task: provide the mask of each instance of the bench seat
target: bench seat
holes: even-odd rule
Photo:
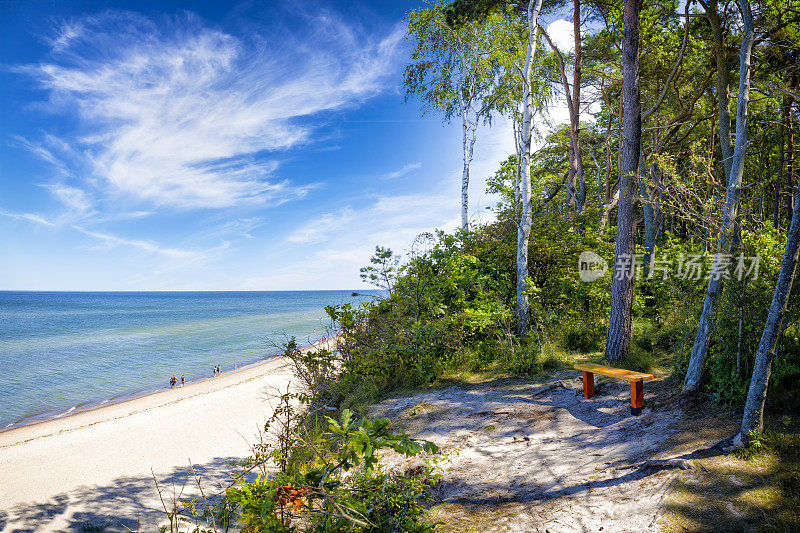
[[[575,369],[583,372],[583,385],[584,397],[588,399],[594,397],[594,374],[597,374],[630,382],[631,388],[631,412],[634,416],[640,414],[641,409],[644,405],[643,386],[643,381],[653,379],[653,375],[618,368],[608,367],[594,363],[583,363],[574,365]]]

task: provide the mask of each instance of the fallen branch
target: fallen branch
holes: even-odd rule
[[[692,470],[693,466],[690,462],[684,459],[676,458],[671,458],[669,459],[658,459],[648,460],[626,466],[620,467],[620,470],[634,469],[642,471],[642,470],[655,469],[662,470],[671,469]]]
[[[541,395],[545,393],[553,390],[557,388],[567,388],[562,381],[558,381],[549,385],[530,395],[530,399]]]

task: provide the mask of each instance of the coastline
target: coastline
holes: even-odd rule
[[[0,432],[0,468],[4,473],[0,489],[0,531],[18,528],[46,531],[80,530],[81,523],[103,521],[106,531],[113,531],[118,516],[137,522],[119,522],[120,532],[137,525],[144,530],[163,519],[163,511],[153,477],[166,484],[188,474],[189,465],[219,485],[230,481],[230,474],[236,470],[235,461],[248,456],[272,410],[267,393],[269,387],[284,390],[291,385],[293,375],[288,360],[279,356],[238,368],[216,377],[196,381],[181,388],[164,390]],[[51,506],[60,501],[58,509],[42,523],[42,506]],[[328,347],[335,341],[335,337],[324,342]],[[319,342],[304,350],[322,347]]]
[[[282,357],[279,352],[266,357],[243,363],[234,370],[230,369],[223,371],[220,376],[191,376],[186,381],[186,385],[173,389],[169,386],[154,388],[146,388],[133,391],[122,392],[110,398],[89,400],[70,407],[65,410],[59,409],[31,415],[10,423],[0,428],[0,435],[28,427],[66,418],[88,412],[163,393],[173,392],[238,372],[259,365],[264,365]],[[310,350],[322,345],[323,340],[318,340],[302,350]],[[335,339],[334,337],[324,341],[327,345]]]

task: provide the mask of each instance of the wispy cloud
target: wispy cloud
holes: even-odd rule
[[[51,50],[49,61],[17,69],[32,76],[49,92],[52,110],[77,114],[82,130],[66,142],[75,150],[84,154],[99,187],[158,206],[185,208],[221,208],[244,204],[275,204],[304,197],[312,186],[297,185],[275,176],[277,164],[271,154],[309,142],[316,127],[316,114],[356,103],[380,91],[403,36],[400,28],[377,40],[329,14],[312,19],[316,37],[302,42],[288,35],[242,39],[209,27],[192,14],[158,22],[130,12],[111,12],[62,24],[50,40]],[[28,147],[57,167],[62,175],[69,172],[64,160],[33,142]]]
[[[422,162],[417,162],[415,163],[407,164],[400,169],[386,174],[383,177],[390,180],[399,178],[409,173],[422,167]]]
[[[340,213],[326,213],[314,218],[309,222],[294,231],[287,237],[287,241],[294,243],[303,243],[307,244],[324,242],[330,239],[330,235],[342,229],[354,219],[354,211],[350,208],[344,208]]]
[[[14,135],[12,143],[27,150],[35,156],[50,165],[55,170],[58,177],[61,178],[70,174],[67,164],[49,148],[38,142],[33,142],[21,136]],[[46,141],[53,140],[52,136],[45,136]]]
[[[244,277],[240,287],[244,290],[302,288],[357,288],[362,284],[358,276],[359,268],[367,264],[377,245],[388,247],[400,254],[406,253],[415,237],[422,233],[440,229],[451,231],[460,226],[460,169],[455,158],[453,170],[440,176],[436,172],[429,176],[430,184],[423,194],[415,193],[377,194],[357,199],[360,205],[349,205],[338,210],[328,210],[318,215],[308,216],[312,221],[297,227],[288,237],[289,242],[309,244],[309,253],[299,261],[280,268],[267,268],[262,275]],[[499,163],[514,152],[512,131],[509,123],[500,118],[492,128],[482,129],[473,164],[474,179],[471,184],[471,221],[478,222],[490,220],[492,216],[484,207],[495,204],[495,198],[485,194],[486,180],[498,167]]]
[[[55,196],[64,207],[58,215],[50,216],[34,213],[17,213],[0,210],[0,216],[21,220],[26,220],[42,226],[55,227],[73,223],[92,216],[97,212],[92,209],[93,203],[84,190],[60,183],[42,185]]]
[[[92,207],[93,203],[90,199],[85,191],[65,184],[52,184],[45,187],[60,200],[63,205],[67,207],[70,211],[78,213],[87,213]]]
[[[20,220],[26,220],[44,226],[55,227],[57,223],[42,216],[37,214],[31,213],[16,213],[0,210],[0,216],[4,216],[10,218]]]
[[[94,238],[100,241],[102,245],[110,248],[121,246],[132,247],[146,252],[155,253],[174,259],[180,259],[183,261],[195,261],[206,257],[229,247],[230,243],[227,241],[216,247],[203,250],[194,250],[165,247],[154,241],[146,240],[129,239],[108,233],[89,230],[73,224],[72,228],[86,235]]]

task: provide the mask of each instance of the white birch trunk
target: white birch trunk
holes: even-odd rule
[[[463,153],[462,181],[461,194],[461,212],[462,228],[465,232],[469,231],[469,194],[468,190],[470,175],[470,167],[473,156],[476,138],[477,120],[475,124],[470,124],[468,117],[469,109],[462,107]]]
[[[516,289],[517,311],[517,334],[521,337],[527,334],[530,326],[530,313],[527,292],[529,239],[532,219],[531,204],[531,175],[530,170],[532,135],[533,105],[532,87],[533,63],[538,40],[538,17],[542,4],[542,0],[529,0],[527,12],[529,40],[523,73],[523,112],[521,137],[520,180],[520,193],[522,204],[521,220],[518,225],[517,244],[517,284]]]
[[[740,76],[738,93],[735,148],[728,181],[724,213],[712,272],[718,271],[720,255],[728,252],[738,211],[738,203],[746,156],[747,144],[748,107],[750,86],[750,65],[754,36],[753,22],[750,7],[749,0],[739,0],[744,27],[744,31],[740,50]],[[702,383],[704,365],[708,352],[712,326],[723,285],[723,277],[710,276],[707,292],[683,387],[684,391],[697,391]]]
[[[796,272],[800,247],[800,187],[800,183],[794,193],[794,208],[780,270],[766,324],[758,347],[751,381],[745,406],[741,429],[734,442],[738,446],[746,444],[749,432],[753,430],[760,432],[763,428],[763,414],[771,368],[782,332],[789,298]]]
[[[519,204],[521,195],[520,187],[521,183],[521,164],[522,142],[520,128],[519,118],[515,112],[513,121],[512,121],[515,143],[517,162],[514,185],[514,196],[515,206]]]

